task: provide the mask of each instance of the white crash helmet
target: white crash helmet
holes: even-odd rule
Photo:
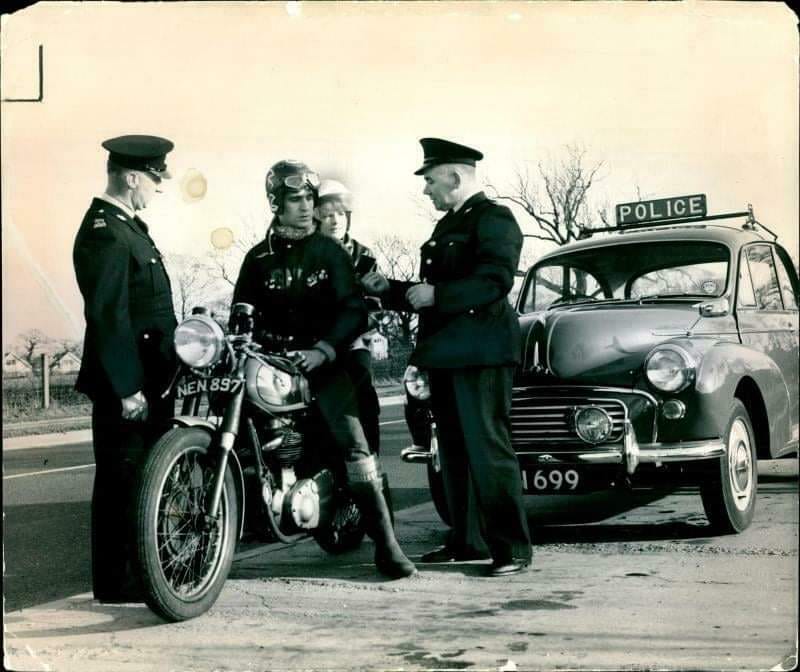
[[[320,204],[330,201],[338,201],[342,203],[344,210],[348,213],[352,212],[352,206],[353,196],[349,189],[339,181],[331,179],[325,179],[320,182],[318,193]]]

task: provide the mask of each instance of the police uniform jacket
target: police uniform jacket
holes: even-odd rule
[[[409,362],[421,368],[434,369],[513,365],[520,362],[521,338],[517,316],[507,299],[519,261],[523,237],[514,216],[508,208],[495,203],[479,192],[468,199],[457,212],[449,212],[438,222],[430,239],[422,245],[420,279],[434,287],[435,305],[420,310],[417,344]],[[392,280],[383,306],[399,310],[413,310],[405,299],[405,292],[416,283]]]
[[[173,335],[176,324],[170,282],[159,252],[147,231],[147,226],[138,217],[132,218],[120,208],[96,197],[85,215],[75,240],[73,251],[73,261],[78,284],[84,299],[86,327],[83,358],[75,388],[94,399],[106,395],[123,398],[142,390],[148,393],[158,393],[165,387],[174,369],[175,361]]]
[[[354,339],[366,329],[367,314],[355,276],[351,259],[339,242],[318,232],[299,240],[292,240],[281,237],[270,231],[266,239],[250,250],[244,259],[234,291],[233,302],[245,302],[254,305],[256,336],[259,340],[268,340],[270,336],[291,339],[292,349],[306,349],[319,347],[332,359],[347,350]]]

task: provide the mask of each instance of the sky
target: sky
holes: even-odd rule
[[[320,174],[345,182],[355,194],[353,233],[366,244],[387,233],[423,242],[433,226],[420,207],[423,179],[412,174],[422,161],[419,137],[444,137],[483,150],[480,175],[503,190],[510,189],[515,172],[562,159],[569,144],[585,147],[587,164],[603,161],[593,196],[608,205],[645,198],[705,193],[710,213],[741,211],[751,202],[758,217],[798,259],[798,40],[796,16],[782,3],[720,2],[628,3],[505,2],[377,3],[57,3],[42,3],[2,18],[2,98],[35,98],[38,94],[38,44],[44,52],[44,101],[2,103],[2,332],[4,349],[23,331],[35,327],[56,338],[82,336],[82,303],[70,261],[73,239],[90,201],[105,188],[104,139],[130,133],[160,134],[176,143],[167,161],[174,178],[143,216],[162,252],[201,255],[210,250],[211,232],[225,226],[241,237],[267,223],[264,177],[270,165],[283,158],[303,159]],[[208,183],[205,197],[189,201],[181,190],[182,177],[200,172]],[[518,212],[523,232],[539,233],[534,223]]]

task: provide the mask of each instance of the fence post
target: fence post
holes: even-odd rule
[[[50,405],[50,381],[49,356],[46,352],[41,355],[41,378],[42,386],[41,407],[44,409],[48,409]]]

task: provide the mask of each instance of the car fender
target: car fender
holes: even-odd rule
[[[244,531],[245,513],[245,489],[243,468],[234,449],[229,452],[229,458],[228,463],[231,467],[234,474],[234,480],[236,487],[236,496],[238,501],[239,515],[239,529],[238,538],[241,539]],[[213,439],[218,430],[217,424],[208,420],[194,416],[177,416],[172,418],[172,422],[175,426],[200,428],[206,430]]]
[[[762,454],[775,455],[790,439],[790,397],[786,380],[775,362],[765,354],[757,352],[738,343],[723,342],[716,343],[704,352],[696,373],[695,389],[701,410],[699,416],[714,422],[718,435],[722,435],[727,421],[731,402],[740,390],[753,384],[760,395],[766,411],[766,420],[768,425],[769,445]],[[752,418],[755,425],[757,419]]]

